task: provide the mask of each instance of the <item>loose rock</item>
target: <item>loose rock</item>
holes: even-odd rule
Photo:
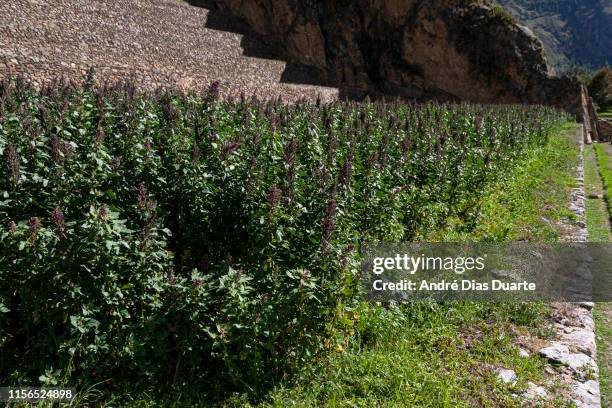
[[[529,400],[542,399],[548,399],[548,394],[545,388],[536,384],[532,382],[528,382],[526,390],[522,394],[525,398]]]
[[[513,370],[501,368],[495,370],[498,378],[504,383],[509,384],[515,384],[518,378],[516,374]]]

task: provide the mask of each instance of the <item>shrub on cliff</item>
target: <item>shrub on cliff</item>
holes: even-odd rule
[[[607,110],[612,108],[612,68],[605,66],[595,73],[588,84],[588,90],[590,95],[601,110]]]

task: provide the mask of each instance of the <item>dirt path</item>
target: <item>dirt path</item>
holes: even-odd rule
[[[139,86],[150,88],[173,85],[185,89],[201,89],[214,80],[222,81],[224,92],[236,95],[243,91],[248,95],[254,93],[261,97],[282,96],[284,100],[313,99],[320,95],[327,100],[338,98],[338,90],[306,84],[317,83],[315,76],[307,70],[290,67],[255,37],[250,34],[246,36],[235,32],[240,30],[233,21],[206,8],[193,6],[178,0],[12,0],[0,2],[0,78],[10,75],[21,74],[36,82],[41,83],[52,77],[63,75],[72,79],[80,79],[89,67],[94,67],[99,77],[114,79],[132,78]]]

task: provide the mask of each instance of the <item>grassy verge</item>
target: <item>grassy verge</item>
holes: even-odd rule
[[[539,382],[542,378],[543,363],[538,357],[522,358],[513,342],[517,335],[527,335],[529,331],[536,331],[544,313],[544,307],[538,304],[502,305],[464,303],[451,305],[425,304],[386,308],[363,305],[358,309],[359,321],[355,323],[354,335],[335,346],[335,351],[304,372],[296,383],[280,385],[263,406],[377,406],[447,407],[483,405],[518,406],[518,402],[511,392],[524,386],[527,381]],[[516,370],[520,382],[514,387],[503,384],[497,379],[491,367],[503,367]],[[516,326],[520,323],[529,322],[529,326]]]
[[[599,372],[601,399],[603,407],[612,407],[612,361],[611,357],[612,353],[612,303],[609,302],[605,303],[601,302],[596,304],[593,314],[596,327],[596,336]]]
[[[609,109],[604,111],[598,112],[598,117],[603,118],[607,118],[612,119],[612,108]]]
[[[363,304],[342,316],[346,329],[336,338],[329,339],[330,353],[303,370],[297,380],[279,384],[262,406],[411,406],[428,407],[485,406],[520,406],[520,400],[513,396],[529,382],[542,383],[544,362],[538,357],[521,358],[516,346],[517,338],[532,340],[550,335],[543,327],[547,309],[543,304],[499,305],[479,303],[419,304],[387,308]],[[479,226],[470,234],[459,234],[451,226],[429,238],[438,239],[464,239],[497,241],[524,239],[555,241],[559,238],[558,222],[571,216],[566,209],[569,198],[569,188],[575,184],[573,174],[578,158],[575,138],[575,125],[569,124],[561,128],[546,147],[531,152],[525,159],[525,163],[483,195]],[[518,382],[514,386],[501,383],[494,374],[493,367],[510,368],[518,374]],[[550,400],[550,406],[565,406],[562,400]],[[227,403],[241,405],[237,399]]]
[[[606,144],[597,144],[595,147],[599,169],[603,182],[605,197],[608,204],[612,203],[612,145]],[[612,206],[609,205],[608,207],[611,218],[612,216]]]
[[[474,239],[501,241],[509,241],[522,240],[544,242],[556,242],[561,232],[559,228],[561,222],[565,220],[574,220],[574,214],[567,208],[570,200],[569,189],[576,186],[575,171],[577,167],[579,155],[575,138],[576,129],[574,124],[568,124],[558,130],[558,137],[553,137],[546,148],[533,150],[526,160],[525,166],[520,167],[503,181],[486,193],[482,208],[482,224],[476,229]]]
[[[602,404],[603,407],[612,407],[612,316],[612,303],[598,303],[594,310],[594,318],[596,325],[596,335],[598,351],[598,361],[600,372],[600,388]]]
[[[593,242],[611,242],[609,218],[612,214],[612,210],[610,206],[612,194],[612,145],[597,144],[585,150],[585,181],[587,188],[587,196],[601,195],[602,199],[588,198],[587,203],[587,225],[589,232],[589,240]],[[603,407],[612,407],[612,303],[598,303],[594,311],[594,317],[596,324],[596,333],[598,352],[598,360],[600,371],[600,388]],[[606,210],[606,201],[608,205]]]
[[[585,175],[586,210],[587,226],[590,242],[610,242],[610,235],[609,216],[608,211],[604,197],[604,191],[598,168],[595,149],[598,145],[593,146],[586,146],[584,151]]]

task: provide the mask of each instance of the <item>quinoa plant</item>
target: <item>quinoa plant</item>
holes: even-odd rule
[[[545,107],[415,104],[396,102],[314,104],[303,102],[294,105],[243,98],[236,101],[219,99],[218,83],[202,95],[161,92],[141,95],[130,83],[73,85],[59,81],[38,91],[23,81],[4,80],[0,85],[0,339],[0,384],[28,385],[65,383],[82,387],[101,381],[111,394],[126,389],[147,390],[154,385],[164,393],[185,383],[214,400],[236,390],[256,394],[299,367],[305,360],[325,350],[325,340],[342,308],[359,298],[359,248],[364,241],[417,240],[455,218],[468,231],[479,217],[480,192],[517,164],[525,151],[546,144],[550,128],[567,119],[565,114]]]

